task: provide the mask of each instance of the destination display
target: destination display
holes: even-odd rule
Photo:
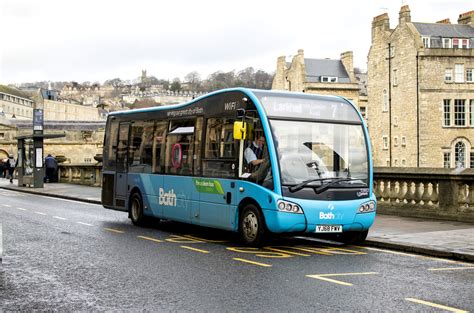
[[[306,97],[291,97],[267,96],[265,95],[259,98],[264,107],[266,112],[269,117],[286,117],[307,119],[356,122],[361,122],[356,110],[348,103],[341,101],[334,101],[319,99],[310,96]]]

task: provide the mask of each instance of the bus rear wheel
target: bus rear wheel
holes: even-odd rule
[[[353,231],[347,232],[342,234],[340,238],[343,243],[348,244],[359,244],[365,241],[368,234],[368,230],[364,230],[366,231]]]
[[[130,199],[130,203],[129,207],[130,213],[130,217],[131,219],[133,224],[139,226],[144,226],[146,222],[146,218],[143,213],[143,203],[141,195],[139,192],[134,192],[136,193],[133,193]]]
[[[239,225],[239,233],[241,241],[246,245],[253,246],[257,246],[261,245],[266,237],[265,227],[262,214],[256,205],[252,204],[249,204],[244,207],[240,216]]]

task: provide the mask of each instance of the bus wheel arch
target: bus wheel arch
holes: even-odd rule
[[[240,239],[244,244],[251,246],[260,246],[265,240],[268,234],[264,216],[261,208],[258,203],[254,200],[250,198],[244,198],[240,203],[238,209],[238,231]]]
[[[140,190],[137,188],[133,188],[130,194],[129,203],[128,208],[129,206],[129,216],[131,219],[133,224],[138,226],[142,226],[146,223],[146,218],[143,212],[144,208],[143,203],[143,199]]]

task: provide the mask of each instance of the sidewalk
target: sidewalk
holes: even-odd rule
[[[474,224],[467,223],[409,218],[385,215],[377,215],[376,221],[370,231],[365,245],[375,246],[379,247],[430,255],[431,256],[443,257],[453,259],[474,262]],[[18,187],[15,180],[11,185],[7,179],[0,179],[0,188],[73,200],[86,202],[100,204],[101,189],[96,187],[59,183],[45,184],[43,188],[38,188]]]

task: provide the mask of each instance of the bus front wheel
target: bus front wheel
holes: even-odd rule
[[[256,205],[252,204],[249,204],[244,207],[240,216],[239,227],[239,233],[240,237],[244,244],[251,246],[258,246],[263,243],[266,236],[265,227],[262,215],[260,211]]]
[[[146,219],[146,218],[143,213],[143,203],[142,198],[139,192],[136,192],[131,196],[130,201],[130,217],[134,225],[141,226],[145,225]]]

